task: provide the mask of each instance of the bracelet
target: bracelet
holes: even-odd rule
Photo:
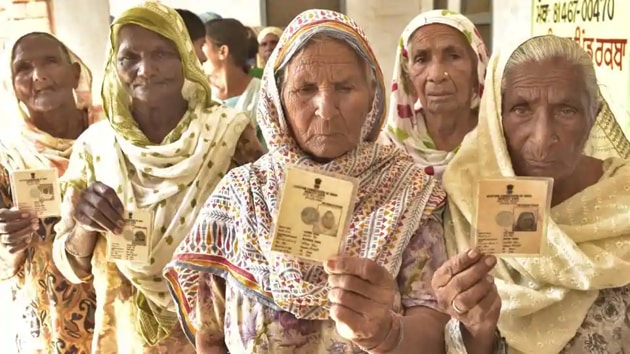
[[[74,238],[75,234],[73,231],[68,237],[64,245],[65,251],[72,256],[76,258],[83,258],[83,259],[87,258],[91,258],[93,254],[93,250],[89,255],[82,255],[75,251],[71,249],[70,241]]]
[[[66,240],[65,247],[65,251],[72,256],[76,258],[83,258],[83,259],[92,257],[92,253],[88,255],[81,255],[76,252],[72,251],[68,246],[68,242]]]

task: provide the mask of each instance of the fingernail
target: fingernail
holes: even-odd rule
[[[475,248],[468,250],[468,256],[473,259],[478,257],[480,255],[479,251]]]
[[[114,231],[114,233],[118,235],[122,233],[122,229],[118,228],[117,227]]]
[[[325,265],[325,269],[334,269],[335,267],[335,261],[333,260],[328,260]]]
[[[33,224],[32,227],[33,230],[36,231],[39,229],[39,225],[37,225]]]
[[[39,224],[39,219],[37,218],[33,218],[35,219],[31,219],[32,224],[40,225]]]
[[[490,284],[494,283],[494,277],[490,275],[488,275],[487,274],[486,279]]]
[[[495,265],[496,263],[496,258],[492,256],[487,256],[484,261],[486,265],[491,267]]]
[[[21,214],[22,219],[23,218],[27,218],[31,217],[31,214],[29,213],[25,213],[25,212]]]
[[[117,223],[117,226],[120,228],[124,227],[125,223],[123,220],[119,220]]]

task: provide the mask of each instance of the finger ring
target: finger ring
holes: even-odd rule
[[[459,315],[462,315],[466,313],[466,311],[464,311],[458,308],[455,303],[455,301],[454,299],[451,303],[451,305],[452,309]]]

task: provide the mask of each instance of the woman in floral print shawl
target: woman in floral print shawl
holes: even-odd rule
[[[443,353],[444,327],[449,318],[437,309],[429,283],[435,268],[443,262],[444,246],[440,214],[445,200],[436,180],[427,175],[400,149],[375,143],[385,117],[384,85],[380,69],[363,32],[354,21],[339,13],[323,10],[309,10],[297,16],[284,32],[265,69],[259,114],[259,122],[271,151],[253,164],[232,170],[219,185],[206,203],[191,233],[180,246],[165,271],[185,330],[200,352],[227,353],[408,353],[423,347],[425,353]],[[339,256],[327,261],[324,267],[271,251],[271,232],[286,169],[290,163],[359,178],[358,195],[349,230]],[[315,148],[302,137],[304,128],[297,125],[295,117],[320,124],[329,121],[350,126],[358,141],[345,145],[345,140],[317,136]],[[342,282],[360,284],[365,291],[349,290]],[[357,317],[344,319],[344,309],[353,307]],[[351,263],[365,270],[363,276],[351,271]],[[392,297],[382,301],[374,301],[385,290]],[[347,147],[339,150],[331,140]],[[357,295],[356,304],[348,302]],[[304,83],[298,78],[307,74]],[[308,74],[298,68],[307,68]]]
[[[27,353],[39,352],[48,353],[55,348],[64,348],[75,353],[89,353],[94,325],[95,297],[91,282],[75,285],[67,281],[53,264],[52,247],[56,235],[53,226],[59,221],[58,217],[35,219],[37,229],[29,237],[24,247],[16,252],[10,252],[11,245],[6,241],[12,228],[9,213],[20,213],[13,201],[13,190],[8,176],[15,171],[30,169],[56,169],[58,176],[64,176],[77,136],[100,118],[101,109],[92,105],[92,74],[82,60],[59,39],[49,33],[31,32],[19,36],[7,49],[7,58],[0,96],[4,100],[2,118],[4,124],[0,144],[0,228],[7,233],[1,236],[0,259],[0,291],[3,295],[11,293],[13,299],[3,303],[7,322],[14,324],[4,328],[3,333],[12,332],[18,352]],[[11,347],[3,346],[2,352],[15,352]]]
[[[385,143],[392,143],[404,149],[427,173],[436,175],[439,179],[446,167],[457,151],[464,136],[476,126],[478,108],[481,96],[488,59],[487,49],[478,31],[469,19],[458,13],[446,10],[433,10],[419,15],[410,22],[404,30],[400,39],[396,55],[387,125],[380,140]]]

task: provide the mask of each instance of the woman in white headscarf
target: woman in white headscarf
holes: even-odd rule
[[[53,348],[61,348],[78,353],[89,353],[94,325],[95,297],[91,282],[75,285],[65,279],[53,262],[52,247],[56,234],[53,227],[59,220],[58,216],[38,219],[28,211],[18,209],[14,202],[14,192],[8,176],[15,171],[30,169],[55,169],[60,177],[65,174],[71,152],[79,135],[100,117],[101,108],[92,106],[91,88],[93,75],[80,58],[55,37],[49,33],[32,32],[20,37],[8,49],[9,56],[4,79],[2,96],[6,103],[3,107],[4,130],[0,140],[0,277],[3,281],[3,292],[10,286],[13,294],[13,303],[4,303],[9,313],[6,322],[11,324],[3,330],[17,330],[17,350],[24,353],[47,352]],[[3,351],[11,351],[5,347]]]
[[[483,85],[488,58],[487,51],[479,32],[471,21],[461,14],[447,10],[435,10],[420,14],[409,23],[403,32],[398,44],[391,90],[388,119],[381,142],[392,143],[405,150],[428,173],[440,178],[446,167],[455,155],[465,135],[476,127],[479,103],[483,90]]]

